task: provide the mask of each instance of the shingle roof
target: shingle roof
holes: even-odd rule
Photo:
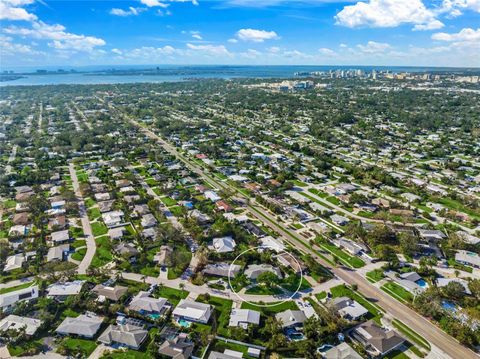
[[[62,334],[73,334],[86,337],[93,337],[99,329],[104,319],[92,313],[86,313],[88,314],[83,314],[75,318],[69,317],[65,318],[63,322],[57,327],[56,332]]]

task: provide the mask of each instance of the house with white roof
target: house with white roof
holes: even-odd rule
[[[455,255],[455,260],[460,263],[477,268],[480,268],[480,257],[477,253],[469,251],[463,250],[458,250],[456,254]]]
[[[41,326],[42,322],[40,319],[37,319],[10,314],[6,317],[0,321],[0,332],[6,331],[12,329],[18,330],[24,327],[25,331],[25,334],[30,336],[34,335],[37,330]]]
[[[236,246],[235,240],[230,236],[228,236],[224,237],[214,238],[211,245],[212,249],[216,251],[217,253],[221,253],[232,252]]]
[[[25,257],[23,253],[18,254],[12,255],[6,258],[5,265],[3,269],[4,272],[8,272],[13,270],[22,268],[24,263],[25,263]]]
[[[350,320],[355,321],[366,315],[368,312],[368,310],[360,304],[354,300],[350,298],[346,297],[338,297],[331,300],[331,304],[343,318]]]
[[[55,299],[59,301],[64,301],[68,296],[77,295],[80,293],[82,288],[85,281],[77,280],[76,281],[61,283],[55,283],[51,285],[47,288],[47,296]]]
[[[211,316],[213,310],[211,305],[188,300],[182,299],[173,311],[173,316],[177,321],[181,319],[188,321],[202,323],[206,324]]]
[[[100,328],[103,321],[103,317],[100,317],[93,313],[88,312],[77,317],[66,317],[61,324],[57,327],[56,332],[61,335],[76,335],[82,337],[89,338],[93,338]]]
[[[168,303],[167,299],[163,298],[157,298],[151,297],[149,292],[140,291],[137,295],[133,297],[129,305],[128,304],[128,309],[139,313],[144,315],[151,314],[163,314],[167,312],[171,307]]]
[[[258,325],[260,321],[260,312],[248,309],[232,309],[230,316],[229,325],[231,327],[241,327],[246,330],[249,324],[253,324]]]
[[[38,298],[39,294],[39,290],[38,285],[33,285],[33,286],[21,289],[16,290],[2,294],[0,294],[0,308],[5,312],[13,308],[18,302],[34,300],[34,299]]]

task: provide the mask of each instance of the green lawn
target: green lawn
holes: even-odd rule
[[[155,292],[155,295],[159,297],[167,298],[169,302],[175,306],[178,304],[181,299],[185,299],[188,295],[188,291],[183,291],[179,289],[163,286],[159,287]]]
[[[373,283],[377,282],[381,280],[385,277],[383,273],[384,271],[381,269],[376,269],[372,271],[366,273],[366,276],[369,281]]]
[[[71,256],[72,259],[78,261],[82,261],[87,251],[87,248],[83,247],[85,248],[81,248],[75,251]]]
[[[383,358],[390,359],[409,359],[409,358],[406,354],[399,350],[394,350],[383,357]]]
[[[384,284],[381,288],[383,290],[387,293],[391,295],[393,297],[402,302],[406,302],[411,303],[413,300],[413,295],[402,287],[396,283],[392,282],[389,282]]]
[[[366,319],[374,319],[378,323],[380,323],[380,319],[384,314],[374,305],[365,298],[344,285],[343,284],[338,286],[331,288],[330,292],[334,298],[339,297],[346,296],[356,301],[363,306],[369,311],[369,317]]]
[[[160,198],[163,203],[168,207],[170,207],[175,205],[178,203],[175,200],[169,197],[162,197]]]
[[[315,297],[318,298],[316,299],[320,301],[326,298],[327,297],[327,293],[324,291],[321,292],[316,294],[315,293]]]
[[[22,289],[27,288],[35,284],[35,282],[34,281],[30,281],[32,282],[23,283],[17,286],[10,287],[8,288],[4,288],[0,289],[0,294],[3,294],[18,290]]]
[[[430,343],[424,338],[400,321],[396,319],[393,319],[392,323],[395,328],[396,328],[411,341],[415,344],[416,344],[425,349],[430,350],[431,348]]]
[[[259,306],[245,302],[242,302],[241,307],[243,309],[249,309],[258,311],[262,313],[266,316],[270,316],[289,309],[292,310],[298,310],[298,307],[294,301],[287,301],[285,302],[280,302],[266,303],[258,302]],[[260,306],[264,304],[268,305],[268,307]]]
[[[333,244],[329,243],[325,241],[322,241],[319,245],[319,246],[328,251],[334,256],[336,257],[342,262],[348,266],[355,268],[361,268],[361,267],[365,266],[365,262],[360,258],[356,256],[352,256],[347,253]]]
[[[326,193],[313,188],[310,188],[308,191],[314,194],[319,197],[323,198],[327,198],[329,195]]]
[[[71,242],[71,246],[74,248],[78,248],[86,246],[86,240],[75,240],[75,242],[74,240],[72,244]]]
[[[278,288],[269,288],[265,286],[261,285],[257,285],[247,289],[245,293],[247,294],[260,295],[272,295],[281,294],[282,290]]]
[[[91,225],[93,234],[95,237],[103,235],[108,233],[108,229],[103,223],[99,222],[92,222]]]
[[[176,205],[169,208],[169,209],[173,215],[177,217],[181,217],[183,215],[184,211],[184,209],[180,206]]]
[[[77,312],[70,308],[66,308],[61,314],[61,316],[62,320],[66,318],[66,317],[70,317],[75,318],[79,316],[81,314]]]
[[[200,295],[197,299],[197,301],[210,304],[215,307],[216,320],[217,326],[217,334],[224,336],[228,336],[228,326],[230,314],[232,307],[232,300],[225,299],[213,296],[209,296],[208,301],[204,296]]]
[[[108,236],[103,236],[95,239],[96,245],[97,246],[96,251],[91,263],[91,266],[95,268],[101,267],[113,260],[112,251],[112,246],[110,240]]]
[[[97,345],[94,341],[77,338],[64,338],[66,339],[62,340],[62,345],[66,347],[68,349],[76,353],[81,353],[82,358],[83,357],[88,357],[94,351],[97,346]]]
[[[36,354],[41,350],[42,344],[41,340],[31,340],[29,341],[23,342],[19,345],[15,346],[8,345],[8,350],[11,356],[14,357],[19,357],[23,356],[27,357]]]
[[[88,216],[90,220],[91,221],[92,221],[100,217],[101,217],[101,213],[99,209],[94,207],[95,208],[92,208],[88,209]]]

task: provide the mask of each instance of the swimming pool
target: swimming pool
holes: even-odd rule
[[[453,303],[449,301],[442,301],[441,304],[442,308],[448,311],[452,312],[456,312],[457,310],[457,306]]]
[[[416,281],[416,284],[423,288],[429,287],[428,286],[427,282],[423,279],[420,279]]]
[[[149,314],[148,317],[154,320],[155,320],[161,317],[161,315],[156,313],[151,313],[153,314]]]
[[[192,323],[184,319],[178,319],[177,322],[180,326],[185,327],[187,328],[191,326]]]

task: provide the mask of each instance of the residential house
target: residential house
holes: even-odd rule
[[[169,357],[175,359],[189,359],[192,355],[194,348],[194,344],[188,337],[188,333],[180,333],[173,338],[165,340],[160,346],[158,351],[160,355]]]
[[[211,316],[213,310],[211,305],[188,300],[182,299],[173,311],[173,315],[177,321],[182,319],[187,321],[203,323],[206,324]]]
[[[320,353],[322,359],[362,359],[362,358],[350,345],[345,342],[343,342],[327,350]]]
[[[173,252],[173,248],[167,245],[163,245],[160,247],[160,251],[156,253],[152,261],[156,263],[160,266],[168,266],[170,263],[170,257]]]
[[[127,292],[128,288],[124,286],[116,285],[114,287],[103,285],[105,284],[99,284],[94,287],[92,291],[97,294],[101,302],[102,302],[106,299],[115,302],[119,301]]]
[[[354,300],[348,297],[338,297],[331,300],[330,302],[332,305],[343,318],[354,321],[358,320],[368,313],[368,310],[360,304]]]
[[[47,289],[47,297],[53,298],[59,301],[64,301],[70,296],[74,295],[78,295],[81,291],[85,281],[79,280],[70,282],[58,283],[51,284]]]
[[[68,230],[61,230],[63,231],[58,231],[51,233],[51,242],[55,244],[56,245],[66,243],[70,240],[70,236]]]
[[[211,245],[212,249],[216,251],[217,253],[221,253],[232,252],[236,246],[236,244],[234,240],[231,236],[226,236],[228,237],[224,237],[214,238]]]
[[[68,244],[63,244],[58,246],[52,247],[49,248],[47,254],[47,259],[46,257],[47,262],[55,261],[62,261],[66,260],[70,251],[70,245]]]
[[[282,275],[280,270],[279,269],[268,264],[253,264],[248,266],[244,272],[245,276],[250,279],[252,280],[256,280],[257,278],[261,273],[268,272],[274,273],[277,277],[282,278]]]
[[[141,219],[141,224],[143,228],[147,228],[154,227],[158,222],[154,216],[150,213],[143,215]]]
[[[298,330],[298,328],[303,326],[303,324],[307,319],[307,318],[303,311],[299,310],[289,310],[291,309],[284,311],[276,314],[275,316],[277,320],[281,322],[282,328],[286,329],[287,328],[292,328]]]
[[[400,336],[394,331],[383,328],[377,324],[372,320],[370,320],[357,326],[351,331],[351,336],[365,347],[368,353],[374,356],[383,356],[401,346],[405,342],[404,338]]]
[[[239,265],[227,263],[213,263],[215,264],[210,264],[206,265],[203,271],[204,274],[212,276],[224,277],[228,277],[229,276],[232,278],[236,276],[240,271],[241,267]]]
[[[42,324],[42,320],[32,318],[19,316],[11,314],[6,317],[0,321],[0,332],[2,332],[13,329],[16,330],[23,328],[25,329],[25,334],[32,337]]]
[[[480,268],[480,257],[477,253],[469,251],[463,250],[458,250],[455,255],[455,260],[460,263],[469,266],[477,268]]]
[[[246,330],[248,326],[250,324],[258,325],[260,322],[260,312],[248,309],[232,309],[230,316],[229,325],[231,327],[241,327]]]
[[[167,299],[163,298],[157,298],[151,297],[149,292],[141,291],[135,296],[134,296],[128,306],[128,309],[139,313],[143,315],[155,314],[162,315],[169,311],[171,307],[168,303]]]
[[[100,317],[93,313],[88,312],[77,317],[66,317],[61,324],[57,327],[56,332],[61,335],[74,335],[90,339],[94,337],[100,328],[103,321],[103,317]]]
[[[8,272],[13,270],[20,269],[22,268],[25,262],[25,257],[23,253],[19,253],[19,254],[12,255],[7,257],[5,261],[5,264],[3,270],[4,272]]]
[[[295,257],[289,253],[285,252],[276,255],[272,258],[274,258],[282,265],[286,267],[292,268],[296,274],[304,273],[305,274],[307,272],[308,268],[303,262],[302,260]]]
[[[138,350],[147,337],[149,332],[141,326],[130,324],[120,324],[118,325],[109,325],[105,331],[98,337],[98,341],[104,344],[116,347],[125,347],[134,349]]]
[[[0,295],[0,307],[4,312],[8,312],[9,310],[13,309],[16,304],[23,301],[30,301],[38,298],[39,294],[39,290],[38,285],[33,285],[33,286],[16,290],[11,291]]]

